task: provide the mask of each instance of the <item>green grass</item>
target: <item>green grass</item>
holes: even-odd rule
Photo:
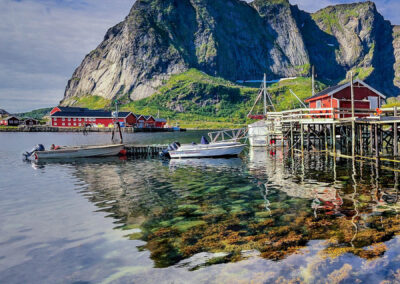
[[[393,97],[389,98],[386,100],[386,104],[381,107],[383,108],[400,107],[400,98],[399,96],[397,97]]]
[[[81,97],[75,97],[70,99],[75,101],[74,106],[79,107],[86,107],[90,109],[103,109],[110,106],[111,104],[111,100],[106,99],[100,96],[85,96]]]
[[[54,108],[40,108],[42,109],[33,110],[29,112],[15,114],[19,117],[22,118],[32,118],[40,120],[41,119],[45,116],[49,115],[50,111]]]
[[[294,80],[290,80],[277,83],[270,86],[269,91],[272,96],[274,102],[277,110],[280,111],[296,108],[302,107],[301,103],[290,93],[290,89],[303,101],[307,98],[311,96],[312,92],[312,84],[310,78],[305,78],[301,77]],[[327,86],[321,82],[317,81],[315,83],[315,91],[317,92],[322,90],[326,88]]]
[[[123,106],[122,109],[147,115],[151,114],[154,115],[160,112],[160,116],[178,121],[184,121],[187,127],[197,127],[201,124],[191,122],[201,122],[208,127],[217,128],[215,127],[225,125],[244,124],[247,120],[246,116],[257,94],[258,89],[240,86],[220,78],[213,77],[194,69],[188,71],[178,75],[174,75],[152,96],[142,100],[131,102]]]

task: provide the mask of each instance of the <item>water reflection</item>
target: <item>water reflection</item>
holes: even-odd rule
[[[219,169],[240,168],[243,164],[241,158],[199,158],[193,159],[173,159],[168,161],[169,163],[170,169],[174,169],[182,167],[186,167],[205,168],[215,168]]]
[[[282,151],[271,152],[261,149],[250,150],[248,159],[228,159],[178,160],[167,163],[156,160],[87,160],[60,164],[74,169],[74,175],[88,186],[80,193],[115,220],[117,230],[125,230],[128,238],[141,240],[146,243],[137,249],[149,251],[156,267],[178,266],[194,270],[215,264],[240,261],[258,255],[269,260],[281,260],[303,251],[314,240],[324,240],[325,244],[318,253],[325,258],[335,259],[349,253],[363,259],[381,258],[387,250],[386,242],[400,232],[398,185],[398,173],[386,171],[382,174],[371,164],[350,160],[342,160],[325,155],[316,154],[289,157]],[[52,167],[55,163],[40,163],[44,167]]]

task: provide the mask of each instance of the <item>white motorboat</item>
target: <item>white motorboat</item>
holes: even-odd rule
[[[184,144],[178,147],[177,149],[169,151],[169,154],[172,159],[183,158],[198,158],[213,157],[217,157],[238,156],[244,149],[245,145],[238,142],[214,142],[207,144]]]
[[[124,148],[124,144],[112,144],[108,145],[103,145],[99,146],[97,145],[87,146],[65,147],[61,147],[55,150],[36,150],[30,153],[25,154],[27,159],[28,158],[37,160],[48,159],[85,158],[90,157],[96,157],[117,156]]]

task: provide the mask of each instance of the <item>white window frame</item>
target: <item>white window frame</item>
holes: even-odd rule
[[[317,100],[316,103],[316,108],[321,109],[322,107],[322,101],[321,100]]]

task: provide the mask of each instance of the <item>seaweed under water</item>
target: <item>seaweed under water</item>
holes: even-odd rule
[[[97,204],[101,204],[99,199],[112,198],[116,203],[106,209],[122,224],[116,228],[127,230],[127,238],[145,241],[138,249],[150,251],[155,267],[161,268],[179,264],[201,253],[210,253],[210,257],[188,268],[192,270],[216,264],[240,261],[256,255],[270,260],[279,261],[291,255],[302,253],[311,240],[324,240],[326,245],[319,253],[323,258],[333,259],[348,253],[370,260],[382,257],[387,249],[385,242],[397,235],[400,231],[398,192],[398,176],[396,172],[378,170],[371,164],[338,159],[320,154],[305,156],[286,157],[283,153],[273,154],[264,151],[250,153],[248,160],[243,161],[239,159],[225,160],[220,159],[172,161],[167,165],[157,161],[133,161],[141,166],[141,174],[135,175],[130,171],[114,173],[117,181],[114,188],[102,186],[100,179],[92,168],[86,172],[83,166],[77,174],[92,186],[88,189],[97,192],[89,198]]]

